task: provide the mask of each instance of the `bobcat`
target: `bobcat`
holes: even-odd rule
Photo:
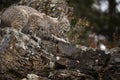
[[[38,28],[42,30],[43,33],[50,33],[54,34],[58,33],[58,34],[60,33],[61,35],[64,31],[68,31],[70,28],[70,24],[68,18],[67,20],[67,16],[62,16],[62,17],[58,19],[59,18],[54,18],[44,14],[45,13],[40,13],[36,10],[33,8],[26,6],[18,5],[20,6],[12,6],[5,10],[6,11],[2,14],[1,19],[1,24],[6,26],[11,27],[16,29],[21,30],[26,33],[31,31],[33,34],[36,28],[37,30]]]

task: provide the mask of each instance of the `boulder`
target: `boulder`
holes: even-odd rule
[[[92,76],[83,74],[78,70],[56,70],[58,71],[54,71],[50,73],[49,78],[52,80],[95,80]]]
[[[110,50],[111,56],[109,63],[106,69],[105,68],[105,72],[103,78],[105,80],[119,80],[120,79],[119,75],[120,77],[120,48],[118,47],[119,48],[114,48]]]
[[[18,74],[20,76],[25,75],[25,73],[31,72],[35,70],[37,70],[44,69],[45,63],[46,62],[42,61],[42,58],[41,57],[42,51],[40,51],[41,46],[40,48],[39,42],[38,44],[35,40],[28,36],[23,34],[23,33],[20,32],[15,29],[7,28],[3,28],[5,29],[0,29],[1,31],[0,38],[1,36],[0,41],[0,55],[1,53],[0,58],[0,73],[4,73],[9,72],[14,74]]]

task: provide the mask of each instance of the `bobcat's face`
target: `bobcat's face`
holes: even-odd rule
[[[70,30],[70,23],[68,19],[66,18],[68,17],[63,17],[63,18],[60,23],[59,25],[62,29],[62,30],[67,32],[68,31]]]
[[[69,31],[70,30],[70,26],[71,26],[69,21],[65,15],[59,22],[58,27],[59,25],[58,30],[59,34],[63,34]]]

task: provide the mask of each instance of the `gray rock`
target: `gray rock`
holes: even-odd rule
[[[38,76],[34,74],[27,74],[27,79],[30,80],[39,80],[39,76]]]
[[[26,75],[23,73],[26,73],[33,70],[38,70],[39,68],[39,70],[44,68],[43,66],[45,65],[42,60],[41,57],[42,52],[40,52],[40,48],[41,48],[39,44],[30,37],[26,35],[25,35],[17,30],[15,29],[9,29],[9,32],[11,33],[7,33],[7,32],[3,35],[1,40],[0,41],[1,44],[0,49],[1,49],[0,54],[1,54],[0,57],[1,73],[5,73],[5,72],[10,70],[14,72],[23,75],[21,74]],[[9,37],[7,37],[8,39],[6,40],[6,36],[8,36],[9,34]],[[4,28],[3,31],[5,31]],[[0,35],[2,35],[1,33]],[[6,45],[3,45],[4,44]]]
[[[78,70],[56,70],[58,71],[53,71],[51,76],[48,77],[52,80],[95,80],[92,76],[83,74],[79,72],[81,71]]]

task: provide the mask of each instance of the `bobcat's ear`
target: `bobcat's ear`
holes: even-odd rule
[[[57,21],[62,21],[63,17],[64,19],[65,13],[62,12],[60,15],[60,17],[59,15],[57,19],[59,20]]]

